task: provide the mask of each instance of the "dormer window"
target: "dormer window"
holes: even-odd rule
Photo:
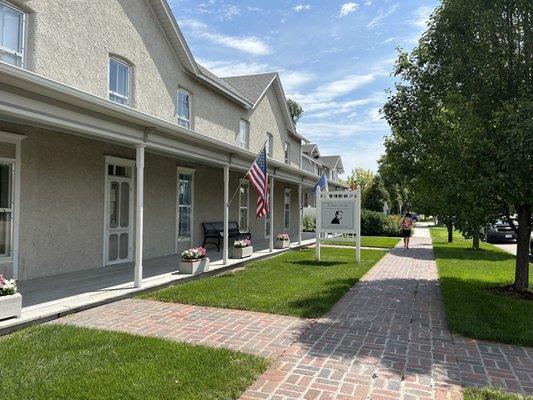
[[[131,67],[126,63],[115,58],[111,57],[109,60],[109,100],[120,104],[127,105],[131,105]]]
[[[0,0],[0,60],[19,67],[24,67],[24,36],[25,14],[20,10]]]
[[[289,142],[285,142],[284,147],[284,161],[286,164],[290,164],[290,144]]]
[[[273,136],[271,133],[267,133],[266,136],[266,150],[268,157],[273,157],[273,140],[274,142]]]

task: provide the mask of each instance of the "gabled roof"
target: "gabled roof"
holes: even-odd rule
[[[330,170],[337,169],[342,173],[344,173],[344,170],[341,156],[339,155],[335,155],[331,156],[324,156],[320,157],[320,161],[321,161],[323,165],[330,169]]]
[[[302,152],[306,154],[309,154],[312,158],[313,156],[313,152],[316,152],[316,157],[320,158],[320,153],[317,145],[312,143],[302,144]]]
[[[286,121],[287,129],[295,136],[304,142],[308,142],[308,140],[297,133],[296,129],[291,116],[287,104],[287,100],[277,71],[272,73],[268,73],[249,75],[222,78],[246,97],[246,99],[252,103],[254,108],[257,106],[266,93],[269,88],[273,86],[279,100],[281,109],[285,111],[283,113]]]
[[[263,73],[265,74],[248,75],[242,76],[226,77],[221,79],[227,82],[237,90],[245,95],[245,98],[255,106],[259,101],[276,76],[276,73]]]

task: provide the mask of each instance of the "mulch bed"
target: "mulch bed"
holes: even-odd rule
[[[520,292],[516,292],[513,287],[513,285],[508,285],[504,286],[501,286],[490,288],[489,291],[496,294],[515,298],[523,300],[533,301],[533,292],[530,290]]]

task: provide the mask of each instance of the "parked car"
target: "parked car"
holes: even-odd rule
[[[414,222],[418,222],[419,220],[419,215],[416,213],[411,213],[411,218]]]
[[[486,241],[490,243],[505,242],[512,242],[516,241],[517,236],[515,232],[508,222],[501,221],[497,221],[494,225],[490,226],[486,231]],[[518,223],[514,222],[515,226]]]

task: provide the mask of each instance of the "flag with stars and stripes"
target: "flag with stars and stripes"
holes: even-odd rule
[[[266,144],[259,153],[256,159],[250,168],[246,175],[253,187],[257,195],[256,219],[259,219],[267,213],[269,209],[268,182]]]

